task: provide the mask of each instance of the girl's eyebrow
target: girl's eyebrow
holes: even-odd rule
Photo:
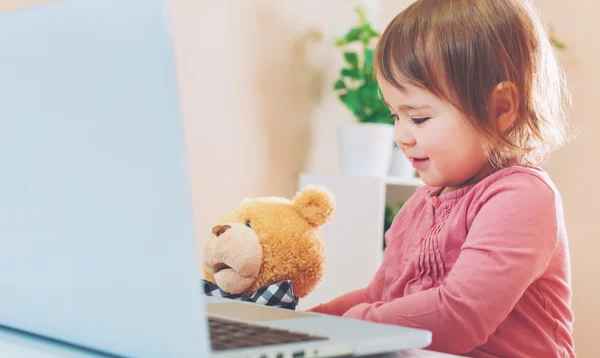
[[[401,105],[397,108],[400,110],[417,110],[430,108],[432,106],[426,105],[413,105],[415,106],[409,105]]]
[[[399,111],[414,110],[418,110],[431,108],[431,106],[427,105],[401,105],[397,107],[398,112]],[[389,108],[393,108],[392,106],[383,99],[383,101]]]

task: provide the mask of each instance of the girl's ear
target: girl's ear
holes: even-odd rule
[[[517,118],[520,104],[519,101],[519,91],[515,84],[511,82],[506,81],[500,83],[493,89],[492,96],[492,102],[494,119],[499,133],[503,133],[507,131]]]

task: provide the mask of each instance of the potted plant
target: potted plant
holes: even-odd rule
[[[394,219],[404,204],[403,200],[395,205],[387,205],[385,206],[384,227],[384,234],[389,230],[391,226]],[[383,244],[384,250],[386,247],[385,238],[385,234],[384,236],[384,240]]]
[[[357,26],[352,28],[342,37],[336,40],[336,46],[342,50],[345,64],[333,86],[340,100],[354,115],[356,122],[340,125],[338,129],[338,135],[341,172],[346,175],[384,176],[388,174],[393,146],[393,121],[390,117],[390,111],[380,97],[379,88],[373,74],[373,57],[376,44],[380,34],[372,28],[367,19],[365,9],[356,5],[355,10],[359,19]]]

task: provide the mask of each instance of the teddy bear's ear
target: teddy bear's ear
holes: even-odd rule
[[[333,196],[326,188],[315,186],[308,186],[294,196],[293,201],[293,205],[310,224],[317,226],[323,226],[330,218],[334,211],[335,205]]]

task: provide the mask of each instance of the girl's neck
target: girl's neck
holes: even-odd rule
[[[472,177],[463,183],[457,186],[453,187],[448,187],[448,186],[443,188],[439,195],[442,195],[464,187],[466,186],[473,185],[480,181],[492,173],[493,171],[489,164],[484,167]]]

